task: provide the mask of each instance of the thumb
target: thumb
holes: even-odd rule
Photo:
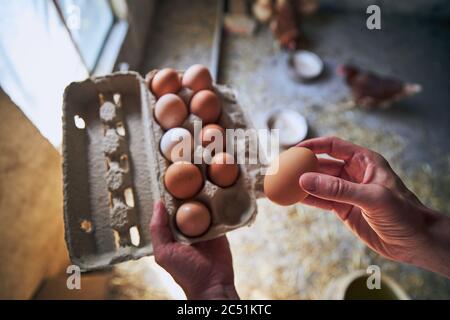
[[[300,185],[306,192],[319,198],[343,203],[347,203],[358,206],[362,208],[369,208],[373,206],[373,204],[377,202],[375,189],[370,185],[353,183],[343,179],[319,173],[305,173],[300,177],[299,182]]]
[[[150,231],[152,239],[152,243],[154,251],[156,251],[161,247],[165,245],[173,242],[172,234],[168,224],[168,216],[166,210],[162,201],[159,201],[154,204],[154,210],[151,221],[150,226]]]

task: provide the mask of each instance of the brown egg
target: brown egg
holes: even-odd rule
[[[190,111],[201,119],[204,125],[216,122],[219,118],[221,113],[221,102],[218,96],[213,92],[209,90],[201,90],[196,93],[192,98],[190,102]]]
[[[201,235],[205,233],[208,229],[211,223],[211,215],[209,209],[203,204],[197,201],[190,201],[181,205],[178,209],[175,216],[176,224],[181,233],[188,237],[196,237]]]
[[[203,178],[200,169],[192,163],[184,161],[179,161],[181,162],[176,162],[170,165],[166,171],[164,176],[164,180],[165,186],[169,193],[176,198],[181,199],[186,199],[191,198],[197,194],[201,189],[203,185]]]
[[[170,93],[164,95],[156,102],[155,107],[155,117],[158,123],[166,130],[171,128],[178,127],[184,122],[188,115],[187,107],[186,106],[181,98],[175,94]]]
[[[170,68],[162,69],[156,73],[151,82],[151,90],[154,95],[159,98],[165,94],[170,93],[176,93],[180,90],[181,86],[181,82],[178,74],[175,69]]]
[[[211,181],[218,186],[225,188],[231,186],[237,180],[239,173],[239,167],[233,157],[233,156],[228,153],[222,152],[215,155],[212,159],[211,163],[208,167],[208,176]]]
[[[294,204],[304,199],[308,194],[299,186],[299,178],[304,173],[314,171],[318,168],[318,162],[317,158],[313,152],[306,148],[298,147],[293,147],[281,153],[270,165],[266,173],[264,181],[264,193],[270,200],[280,205],[286,206]]]
[[[212,89],[212,77],[209,71],[205,66],[198,64],[193,65],[186,70],[182,78],[182,86],[190,89],[195,92],[206,89]]]
[[[222,151],[225,147],[226,135],[225,129],[219,125],[215,124],[210,124],[205,126],[201,129],[200,134],[199,140],[203,147],[207,146],[211,143],[217,138],[222,137],[223,144],[222,145]]]

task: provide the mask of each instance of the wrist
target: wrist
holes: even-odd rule
[[[418,266],[440,274],[450,278],[450,218],[444,214],[428,209],[424,209],[424,215],[425,227],[423,233],[424,242],[419,251],[419,253],[414,260],[413,264]]]
[[[188,300],[240,300],[235,287],[233,283],[231,284],[218,284],[209,286],[204,288],[200,288],[188,290],[185,290],[186,295]]]

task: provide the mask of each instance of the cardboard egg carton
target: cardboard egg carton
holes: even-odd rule
[[[175,240],[191,243],[215,238],[237,228],[250,224],[256,216],[256,198],[262,195],[263,178],[261,174],[261,160],[256,164],[240,164],[240,174],[235,184],[227,189],[219,187],[208,180],[205,164],[195,164],[201,169],[205,182],[202,189],[193,199],[203,202],[210,210],[212,217],[211,226],[204,235],[194,238],[186,237],[178,231],[174,221],[176,210],[186,200],[177,200],[166,191],[164,184],[164,173],[170,164],[159,151],[159,143],[164,132],[154,118],[153,113],[156,100],[146,84],[157,71],[149,72],[145,80],[136,72],[120,72],[71,84],[65,89],[63,111],[63,157],[65,234],[71,261],[85,271],[104,268],[117,263],[149,255],[153,253],[149,229],[154,203],[162,198],[170,216],[169,221]],[[222,101],[222,112],[218,124],[227,129],[252,129],[253,125],[238,102],[234,91],[226,86],[214,84],[214,90]],[[193,124],[197,117],[191,113],[182,126],[193,133]],[[180,94],[187,103],[192,93],[183,88]],[[247,141],[237,146],[248,148]],[[198,145],[194,152],[203,152]]]

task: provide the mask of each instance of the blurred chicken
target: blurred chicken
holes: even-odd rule
[[[252,10],[253,14],[257,20],[261,23],[269,23],[272,18],[274,14],[274,10],[273,6],[274,6],[273,0],[257,0],[253,3]]]
[[[319,8],[319,4],[318,0],[295,0],[296,8],[299,14],[303,15],[301,16],[306,16],[314,14],[318,9]]]
[[[298,42],[300,34],[298,24],[299,26],[299,18],[295,9],[292,2],[288,0],[277,0],[275,4],[275,9],[276,15],[274,19],[271,23],[271,28],[272,32],[279,43],[283,47],[291,50],[295,50],[298,46]]]
[[[268,23],[273,17],[275,15],[274,10],[275,3],[280,1],[278,0],[255,0],[252,7],[252,11],[255,17],[259,22],[264,23]],[[302,16],[313,15],[318,9],[319,5],[318,0],[290,0],[291,4],[295,7],[296,13]]]
[[[405,83],[399,80],[392,78],[380,76],[373,73],[361,70],[354,66],[348,65],[342,65],[337,68],[337,73],[343,77],[351,89],[355,103],[359,106],[367,109],[380,108],[387,108],[391,106],[393,102],[400,100],[406,97],[411,96],[421,91],[422,87],[418,84],[413,84]]]
[[[299,24],[303,16],[311,15],[316,12],[319,6],[318,0],[257,0],[253,3],[252,10],[253,14],[258,21],[264,24],[270,22],[271,31],[281,47],[282,47],[292,50],[298,49],[300,35]]]

